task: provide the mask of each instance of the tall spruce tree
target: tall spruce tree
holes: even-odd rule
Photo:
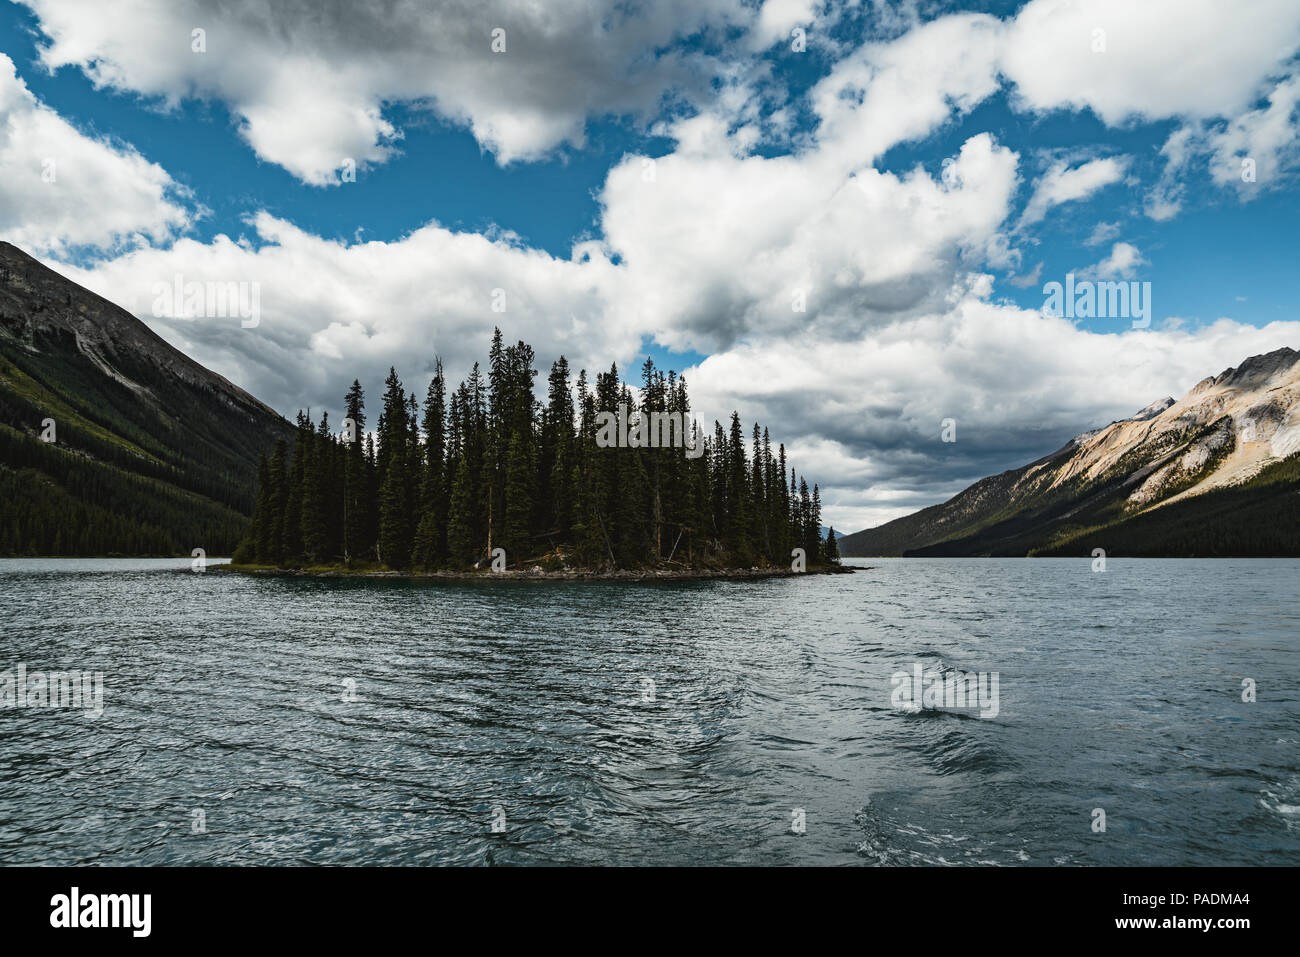
[[[328,511],[332,503],[328,500],[330,482],[329,473],[332,463],[332,452],[328,435],[327,412],[322,419],[319,433],[307,430],[300,435],[304,445],[301,514],[302,549],[304,558],[310,563],[317,564],[325,562],[330,556]]]
[[[373,543],[370,531],[373,524],[372,513],[374,506],[371,490],[370,464],[367,460],[366,445],[364,391],[355,378],[344,399],[345,419],[343,431],[344,459],[342,518],[342,557],[347,561],[370,558],[373,550]]]
[[[752,530],[750,519],[753,507],[747,472],[744,432],[738,413],[733,411],[728,442],[728,468],[726,497],[728,505],[728,537],[737,562],[745,566],[752,562]]]
[[[836,565],[840,563],[840,555],[833,526],[828,528],[827,537],[824,544],[823,557],[826,564],[832,565]]]
[[[416,535],[415,560],[421,567],[432,568],[442,561],[446,552],[446,530],[448,499],[446,475],[446,389],[441,358],[435,359],[435,373],[427,391],[422,425],[425,438],[422,460],[423,470],[420,492],[421,516]]]
[[[415,518],[412,492],[415,451],[411,446],[410,416],[405,392],[395,370],[390,367],[379,425],[379,554],[382,562],[393,568],[406,568],[410,564]]]

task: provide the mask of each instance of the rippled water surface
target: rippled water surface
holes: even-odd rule
[[[428,583],[250,578],[220,572],[190,573],[188,561],[0,560],[0,669],[102,671],[104,714],[22,707],[0,708],[0,863],[199,864],[601,863],[606,864],[1298,864],[1300,853],[1300,561],[1111,560],[1105,574],[1092,573],[1090,560],[874,560],[855,575],[746,582],[667,583]],[[891,675],[914,667],[999,673],[999,712],[995,718],[891,706]],[[1256,681],[1258,701],[1242,702],[1244,678]],[[1106,832],[1093,833],[1094,808],[1106,811]],[[803,809],[806,833],[792,831],[795,809]]]

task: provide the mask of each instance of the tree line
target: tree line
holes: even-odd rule
[[[507,347],[498,328],[493,335],[486,374],[476,362],[469,376],[449,391],[440,358],[422,404],[390,367],[375,428],[367,432],[365,395],[356,379],[344,397],[344,422],[335,433],[325,412],[316,425],[300,410],[292,451],[282,439],[259,462],[255,514],[234,561],[280,565],[380,565],[399,570],[459,569],[487,564],[496,548],[504,548],[507,564],[540,563],[543,567],[632,568],[663,564],[718,567],[790,566],[792,549],[804,548],[808,566],[839,561],[833,530],[822,540],[820,492],[790,467],[783,444],[773,451],[768,430],[755,424],[748,436],[734,411],[728,429],[715,421],[710,438],[690,416],[686,379],[645,360],[638,397],[614,366],[589,382],[585,369],[574,380],[563,356],[551,365],[544,401],[535,397],[535,351],[522,341]],[[624,405],[633,428],[667,412],[690,425],[694,447],[605,447],[599,424]]]

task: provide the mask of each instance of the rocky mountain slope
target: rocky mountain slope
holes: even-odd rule
[[[252,509],[258,453],[293,433],[290,424],[263,403],[167,344],[134,316],[49,269],[9,243],[0,244],[0,554],[188,554],[196,546],[215,556],[234,547]]]
[[[1117,555],[1300,555],[1300,352],[1284,347],[1199,382],[1182,400],[1162,399],[1126,420],[1077,436],[1058,451],[1028,465],[981,480],[947,502],[839,540],[842,555],[1087,555],[1096,547]]]

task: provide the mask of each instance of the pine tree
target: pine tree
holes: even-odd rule
[[[526,437],[517,432],[512,435],[506,457],[505,470],[504,497],[506,502],[501,543],[506,551],[507,561],[513,562],[526,558],[530,543],[530,527],[533,511],[533,466]]]
[[[727,437],[720,424],[715,420],[712,450],[710,494],[711,512],[708,524],[708,532],[715,541],[720,543],[729,528],[728,508],[728,489],[727,478],[730,473],[730,457]]]
[[[797,517],[795,522],[797,539],[800,547],[804,549],[806,558],[809,563],[815,563],[818,555],[818,548],[814,529],[811,524],[812,506],[809,490],[805,479],[800,479],[799,488]]]
[[[312,431],[307,413],[299,411],[297,418],[297,430],[292,457],[285,480],[285,501],[282,526],[281,540],[283,555],[282,560],[299,563],[303,556],[302,531],[302,504],[308,436]]]
[[[424,469],[420,493],[421,517],[416,536],[415,562],[424,568],[432,568],[442,561],[446,552],[446,526],[448,501],[445,472],[446,436],[445,383],[441,358],[435,359],[435,374],[429,385],[424,408],[423,430],[425,437],[423,460]]]
[[[748,483],[744,436],[738,413],[733,411],[728,442],[728,467],[727,486],[728,520],[727,525],[728,535],[738,563],[747,566],[752,561],[750,516],[752,512],[752,496]]]
[[[548,380],[548,402],[543,415],[538,470],[538,519],[542,530],[563,540],[567,538],[573,519],[574,498],[573,479],[574,460],[573,445],[575,440],[574,423],[575,409],[569,383],[569,365],[562,355],[553,365]],[[584,375],[582,388],[586,388]]]
[[[359,380],[355,380],[345,396],[344,450],[342,554],[345,561],[351,561],[369,557],[373,547],[371,533],[373,501],[371,494],[371,478],[365,448],[366,443],[364,393]]]
[[[814,484],[812,496],[806,513],[805,538],[805,547],[810,562],[815,561],[822,555],[822,545],[820,532],[821,516],[820,496],[818,486]]]
[[[840,564],[840,556],[833,526],[831,526],[828,531],[823,550],[825,563],[829,565],[836,565]]]
[[[751,471],[749,486],[749,501],[751,506],[750,521],[750,538],[754,552],[766,559],[770,557],[767,529],[767,503],[765,489],[765,472],[760,427],[756,422],[752,429],[752,448]]]
[[[585,369],[578,373],[575,398],[564,357],[551,365],[545,404],[534,399],[534,352],[525,342],[506,347],[498,330],[493,338],[487,380],[478,366],[450,393],[438,358],[422,407],[390,367],[376,429],[366,431],[364,392],[356,379],[344,397],[346,420],[340,438],[330,432],[328,412],[313,427],[308,412],[300,412],[292,453],[283,441],[259,461],[255,513],[237,553],[241,559],[283,564],[377,561],[393,569],[480,566],[493,546],[505,547],[511,566],[557,547],[568,560],[591,566],[639,567],[665,561],[743,566],[766,562],[784,566],[791,547],[804,547],[811,562],[832,563],[838,551],[832,536],[819,540],[820,492],[790,470],[783,445],[774,458],[769,433],[754,423],[748,441],[736,411],[727,430],[714,421],[711,436],[693,419],[685,380],[644,361],[637,395],[612,366],[589,387]],[[25,517],[0,523],[0,548],[27,541],[37,550],[88,551],[106,534],[165,553],[174,546],[139,529],[104,530],[87,522],[72,533]],[[612,448],[596,444],[596,420],[602,412],[617,416],[620,438]],[[678,429],[689,421],[689,437]]]
[[[448,545],[451,559],[457,566],[471,563],[475,558],[473,509],[475,505],[468,457],[462,455],[457,458],[449,508],[448,529]]]
[[[775,554],[776,561],[781,564],[788,558],[794,545],[791,535],[791,500],[790,489],[785,482],[787,462],[784,444],[781,442],[775,467],[774,481],[779,485],[779,504],[775,521],[779,541]]]
[[[367,433],[365,443],[365,465],[364,474],[366,491],[363,497],[364,507],[364,550],[367,560],[379,561],[378,542],[379,517],[378,513],[379,489],[378,457],[373,434]]]
[[[390,368],[379,426],[379,552],[381,561],[393,568],[407,568],[410,562],[414,528],[414,514],[412,488],[416,449],[411,448],[409,416],[406,395],[394,369]]]
[[[500,505],[499,500],[493,501],[490,486],[496,475],[490,465],[488,444],[489,426],[487,398],[479,365],[475,363],[468,381],[464,409],[465,448],[470,502],[469,519],[471,531],[471,560],[476,561],[489,555],[491,528],[494,519],[493,508]]]
[[[301,510],[301,526],[304,558],[310,563],[324,563],[330,556],[327,512],[328,508],[329,472],[332,462],[332,451],[328,437],[328,420],[326,412],[322,419],[319,435],[308,430],[300,433],[300,440],[304,443],[303,466],[303,488]]]

